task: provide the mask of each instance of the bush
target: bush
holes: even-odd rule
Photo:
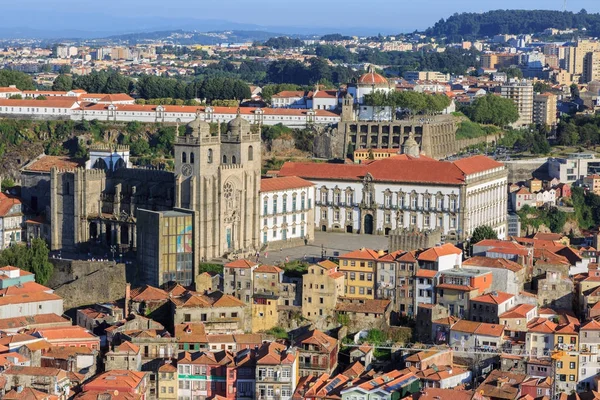
[[[277,338],[278,339],[288,339],[289,337],[287,331],[281,327],[274,327],[265,332],[266,334],[271,335]]]

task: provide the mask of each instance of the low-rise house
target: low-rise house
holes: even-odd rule
[[[525,267],[517,262],[502,258],[493,258],[481,256],[475,256],[464,261],[462,265],[464,270],[478,270],[484,272],[491,272],[493,277],[492,280],[491,291],[511,293],[509,294],[517,295],[522,291],[527,278],[527,272]]]
[[[302,276],[302,316],[307,319],[315,323],[322,325],[326,325],[326,319],[334,313],[338,298],[343,296],[345,288],[344,279],[344,274],[338,271],[338,265],[328,260],[326,260],[309,266],[307,273]]]
[[[179,352],[184,351],[196,351],[208,347],[208,340],[203,323],[199,322],[194,323],[190,322],[191,323],[186,323],[175,325],[175,337],[177,341]]]
[[[7,333],[16,333],[23,330],[32,330],[37,328],[41,329],[45,328],[66,327],[72,326],[72,322],[68,319],[56,314],[39,314],[37,315],[16,317],[12,318],[0,319],[0,331]]]
[[[497,324],[499,323],[499,316],[515,305],[516,299],[514,295],[508,293],[492,291],[492,292],[476,297],[471,299],[469,312],[471,321],[476,321]]]
[[[423,387],[430,388],[440,388],[444,389],[451,388],[471,383],[472,379],[472,374],[470,370],[450,365],[435,365],[424,370],[418,370],[415,374],[420,380]]]
[[[578,391],[598,389],[596,381],[597,373],[600,368],[600,360],[597,355],[600,351],[600,322],[593,319],[581,326],[579,333],[580,352],[579,357],[579,372]]]
[[[195,321],[204,322],[206,333],[242,333],[250,328],[251,320],[251,316],[245,303],[230,295],[227,295],[221,292],[215,292],[208,294],[200,294],[193,292],[186,292],[183,296],[171,298],[172,308],[172,319],[174,325]]]
[[[453,357],[452,350],[423,350],[425,351],[420,351],[409,356],[404,359],[406,369],[407,368],[414,368],[417,370],[425,370],[434,366],[451,365],[453,364]]]
[[[299,363],[298,356],[285,346],[274,342],[264,344],[256,351],[256,396],[259,398],[278,398],[282,400],[287,400],[291,399],[299,379]]]
[[[207,351],[191,353],[185,352],[180,354],[177,361],[177,366],[179,377],[179,381],[178,397],[193,398],[212,398],[215,396],[222,396],[228,399],[234,396],[233,390],[235,381],[233,378],[235,373],[231,373],[235,366],[234,355],[227,351],[223,350],[221,351],[211,352]]]
[[[345,320],[356,329],[371,329],[379,327],[384,327],[389,325],[390,313],[390,300],[381,300],[340,298],[335,310],[338,320]]]
[[[8,247],[13,244],[18,244],[24,239],[23,234],[24,213],[23,213],[21,200],[16,197],[0,192],[0,250]]]
[[[26,387],[18,387],[10,391],[5,394],[2,398],[5,400],[59,400],[59,396],[49,394],[32,388]]]
[[[521,383],[527,379],[527,375],[508,372],[497,370],[493,370],[479,386],[474,390],[481,398],[497,400],[501,399],[506,400],[515,400],[519,399],[521,394],[520,387]]]
[[[250,304],[254,290],[253,283],[254,279],[254,275],[253,271],[258,267],[259,264],[246,259],[239,259],[224,265],[223,272],[223,291],[225,294],[232,295],[247,304]]]
[[[389,400],[403,398],[419,391],[421,386],[419,379],[414,373],[395,370],[359,384],[348,388],[341,391],[341,400],[352,400],[356,398]]]
[[[554,336],[557,326],[555,323],[545,318],[538,317],[529,322],[527,327],[526,342],[526,350],[532,357],[539,358],[549,357],[551,352],[554,348]]]
[[[553,379],[550,377],[539,378],[537,377],[527,377],[520,385],[521,396],[529,396],[532,398],[539,398],[540,396],[544,396],[550,399],[552,395],[553,385]]]
[[[374,357],[374,347],[367,343],[363,343],[362,345],[354,347],[349,351],[349,361],[353,364],[360,363],[365,370],[369,370],[373,361]]]
[[[298,348],[299,366],[299,370],[300,376],[314,375],[317,376],[324,373],[331,375],[336,372],[338,365],[338,341],[322,332],[318,330],[312,330],[294,340],[294,346]]]
[[[174,400],[178,399],[178,373],[177,366],[169,361],[163,365],[158,369],[158,398],[161,400]]]
[[[35,275],[31,273],[12,266],[0,267],[0,319],[12,318],[37,315],[42,314],[52,314],[63,315],[63,299],[59,296],[55,294],[53,290],[35,282]]]
[[[483,272],[475,270],[466,270],[456,268],[441,272],[438,283],[435,288],[436,292],[436,299],[437,303],[448,308],[449,314],[461,318],[467,318],[469,314],[469,304],[470,300],[488,291],[492,284],[493,276],[491,272]]]
[[[139,400],[147,400],[149,393],[147,392],[148,388],[147,374],[143,372],[120,370],[114,370],[112,371],[106,372],[94,378],[84,385],[83,388],[85,392],[103,392],[107,390],[117,391],[120,393],[126,393],[136,395],[141,395]]]
[[[465,320],[460,320],[453,325],[450,329],[450,346],[456,350],[469,349],[499,349],[503,343],[504,337],[504,326],[497,324],[491,324],[480,322],[476,322]]]
[[[31,335],[44,339],[53,345],[58,346],[88,347],[90,349],[100,351],[100,338],[80,326],[69,326],[71,327],[66,327],[35,329],[31,331]]]
[[[141,371],[142,367],[142,356],[140,347],[127,341],[123,341],[120,345],[116,346],[110,351],[105,354],[105,370],[109,371],[112,370],[122,370]]]
[[[78,347],[52,346],[43,350],[40,360],[40,366],[45,367],[58,368],[71,373],[80,374],[86,379],[96,374],[97,368],[98,351],[85,347]]]
[[[260,334],[221,334],[219,335],[207,335],[207,339],[208,343],[207,347],[211,350],[227,350],[233,352],[240,351],[246,349],[254,349],[260,346],[264,341],[264,335]]]
[[[527,327],[530,321],[537,317],[537,306],[529,304],[520,304],[499,315],[499,324],[505,326],[506,335],[516,342],[521,342],[525,341],[525,337],[528,330]]]
[[[66,400],[70,395],[71,382],[66,371],[57,368],[39,367],[11,366],[3,372],[3,376],[6,380],[5,389],[8,390],[11,388],[20,386],[25,387],[30,387],[44,392],[49,394],[58,396],[60,400]]]

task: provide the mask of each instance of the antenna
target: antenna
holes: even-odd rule
[[[566,12],[567,8],[567,0],[564,0],[563,8],[563,12]]]

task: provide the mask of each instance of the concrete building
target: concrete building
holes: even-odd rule
[[[262,208],[261,241],[263,245],[269,245],[269,249],[296,246],[314,238],[314,184],[301,178],[295,177],[282,177],[278,178],[262,179],[260,183],[260,203]]]
[[[404,79],[408,81],[427,81],[448,82],[450,79],[450,74],[446,74],[436,71],[406,71],[403,75]]]
[[[440,272],[439,281],[435,287],[435,298],[437,304],[447,307],[450,316],[455,316],[461,318],[468,318],[471,310],[469,306],[472,299],[488,292],[491,286],[493,277],[491,272],[483,272],[475,270],[466,270],[456,268]]]
[[[462,240],[468,238],[473,230],[480,225],[491,225],[502,239],[506,234],[507,171],[502,164],[481,155],[452,162],[436,161],[424,156],[418,157],[418,145],[416,156],[399,156],[375,161],[368,164],[352,164],[285,163],[279,172],[279,176],[298,176],[313,182],[316,188],[315,211],[315,223],[318,230],[368,234],[389,234],[393,231],[426,231],[440,229],[447,240]]]
[[[31,387],[44,392],[50,395],[55,395],[61,400],[66,400],[70,395],[70,390],[71,382],[66,371],[57,368],[22,366],[11,366],[3,371],[4,383],[4,390],[19,386],[24,387]]]
[[[455,350],[479,348],[488,349],[497,349],[501,347],[503,343],[504,332],[505,328],[501,325],[476,322],[465,320],[460,320],[450,327],[450,339],[449,343]]]
[[[177,362],[177,366],[179,378],[178,381],[179,388],[177,393],[178,397],[189,398],[214,398],[214,396],[222,396],[229,399],[233,391],[233,385],[235,373],[231,367],[235,366],[233,354],[225,350],[210,352],[180,353]]]
[[[527,277],[527,271],[524,266],[516,262],[502,258],[492,258],[480,256],[474,256],[462,262],[462,268],[466,270],[476,270],[484,272],[491,272],[493,277],[491,288],[492,291],[509,293],[516,296],[523,290]]]
[[[137,251],[138,265],[142,266],[140,273],[142,282],[151,286],[160,287],[169,282],[177,282],[185,286],[190,286],[194,280],[194,273],[197,260],[194,253],[194,223],[195,215],[192,211],[181,209],[175,209],[171,211],[153,211],[142,209],[137,209]]]
[[[343,272],[339,271],[337,264],[327,260],[309,266],[307,274],[302,275],[302,316],[311,321],[319,326],[328,325],[327,320],[334,313],[338,298],[344,296],[345,288],[345,276]]]
[[[583,184],[593,193],[597,195],[600,195],[600,175],[594,174],[590,175],[583,178]]]
[[[492,292],[475,297],[470,300],[470,305],[469,314],[472,321],[486,322],[487,323],[498,324],[500,320],[500,315],[513,307],[516,303],[516,296],[512,294],[508,293],[492,291]]]
[[[562,183],[567,183],[571,184],[581,180],[586,176],[593,174],[600,170],[600,159],[597,159],[593,153],[573,153],[564,158],[548,158],[548,173],[551,178],[556,178]]]
[[[541,94],[535,94],[533,101],[533,123],[537,125],[544,125],[550,127],[554,127],[557,123],[557,96],[551,93],[543,93]]]
[[[105,358],[105,371],[116,370],[121,370],[142,371],[142,354],[139,346],[126,341],[125,341],[118,346],[115,346],[112,350],[106,353]]]
[[[579,358],[579,377],[577,390],[597,390],[597,372],[600,367],[600,361],[596,355],[600,349],[600,323],[594,319],[582,325],[580,329],[579,336],[580,353]]]
[[[157,395],[158,399],[163,400],[174,400],[178,399],[178,379],[177,366],[170,361],[169,361],[159,367],[157,377],[158,375],[158,390]]]
[[[600,80],[600,50],[596,50],[586,54],[584,58],[584,71],[582,75],[582,82],[587,83]]]
[[[384,251],[379,251],[363,248],[352,252],[340,255],[340,264],[339,271],[344,274],[345,280],[345,292],[344,296],[349,298],[364,299],[375,299],[375,282],[377,267],[377,262],[380,256],[384,255]]]
[[[269,343],[264,343],[256,352],[256,398],[278,398],[282,400],[290,400],[294,392],[299,379],[299,359],[297,354],[282,344],[273,342]]]
[[[514,79],[501,86],[501,96],[514,102],[517,108],[519,115],[519,119],[512,125],[516,127],[522,127],[527,126],[533,123],[534,94],[533,87],[530,81],[524,80],[514,80]]]

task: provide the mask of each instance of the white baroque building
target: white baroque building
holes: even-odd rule
[[[305,240],[312,240],[314,236],[314,184],[299,177],[279,177],[261,180],[261,241],[263,245],[276,243],[282,246],[298,245]]]
[[[482,225],[490,225],[502,239],[507,235],[507,172],[504,165],[484,156],[476,156],[452,162],[438,161],[424,156],[416,157],[405,154],[364,164],[350,164],[285,163],[278,176],[298,176],[315,184],[315,226],[322,231],[333,231],[368,234],[388,234],[397,229],[424,231],[439,229],[449,240],[464,240],[469,238],[475,228]]]

